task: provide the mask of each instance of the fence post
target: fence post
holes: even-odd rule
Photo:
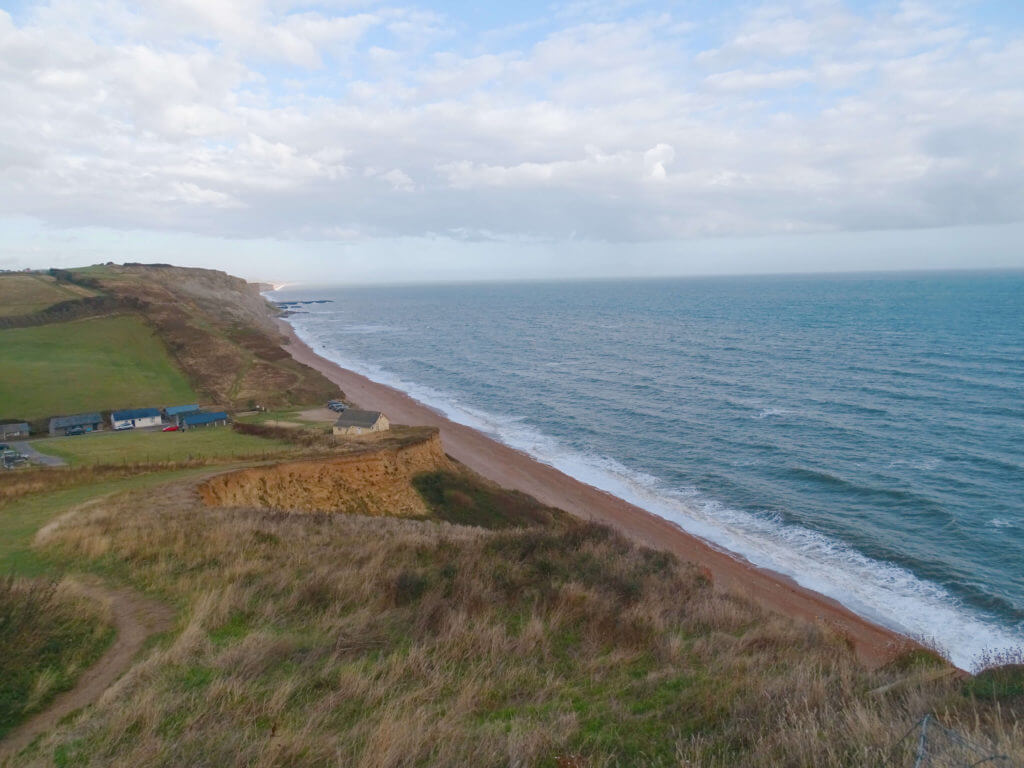
[[[914,768],[921,768],[926,755],[926,739],[928,723],[931,715],[927,713],[921,721],[921,731],[918,743],[917,753]]]

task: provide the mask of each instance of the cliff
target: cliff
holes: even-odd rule
[[[269,408],[308,405],[344,395],[337,387],[319,372],[294,360],[282,346],[286,341],[274,322],[280,312],[260,295],[259,287],[220,271],[164,265],[116,265],[110,264],[68,271],[53,270],[55,278],[97,290],[121,307],[141,313],[162,339],[177,363],[207,400],[238,410],[259,405]]]
[[[434,431],[422,440],[401,445],[382,443],[363,452],[324,459],[296,461],[268,467],[256,467],[214,477],[199,486],[200,496],[209,507],[228,507],[269,508],[291,511],[358,514],[372,516],[427,517],[429,511],[422,497],[412,485],[412,478],[418,474],[452,469],[453,465],[444,453],[438,433]]]

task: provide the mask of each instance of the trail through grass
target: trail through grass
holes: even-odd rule
[[[30,715],[43,710],[57,693],[69,689],[78,677],[103,651],[113,638],[113,628],[101,605],[67,586],[46,580],[25,580],[8,577],[0,580],[0,648],[5,649],[0,655],[0,738]],[[6,745],[0,742],[0,751]]]

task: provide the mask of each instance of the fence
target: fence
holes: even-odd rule
[[[1009,757],[971,742],[955,731],[943,726],[929,713],[912,726],[903,737],[890,748],[886,765],[896,768],[970,768],[977,766],[988,766],[996,768],[1018,768]]]

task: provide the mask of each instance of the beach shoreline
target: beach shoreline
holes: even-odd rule
[[[673,523],[613,495],[589,485],[465,425],[453,421],[405,393],[344,368],[318,354],[303,341],[285,319],[278,319],[278,326],[288,342],[284,347],[296,360],[321,372],[344,391],[349,400],[363,408],[383,411],[393,423],[437,426],[447,453],[477,473],[502,486],[527,493],[546,504],[563,509],[577,517],[610,525],[643,545],[667,551],[708,571],[716,585],[747,597],[770,610],[811,623],[829,627],[849,639],[861,661],[871,667],[882,666],[900,652],[920,646],[913,640],[860,616],[834,600],[797,584],[788,576],[756,566],[691,535]]]

